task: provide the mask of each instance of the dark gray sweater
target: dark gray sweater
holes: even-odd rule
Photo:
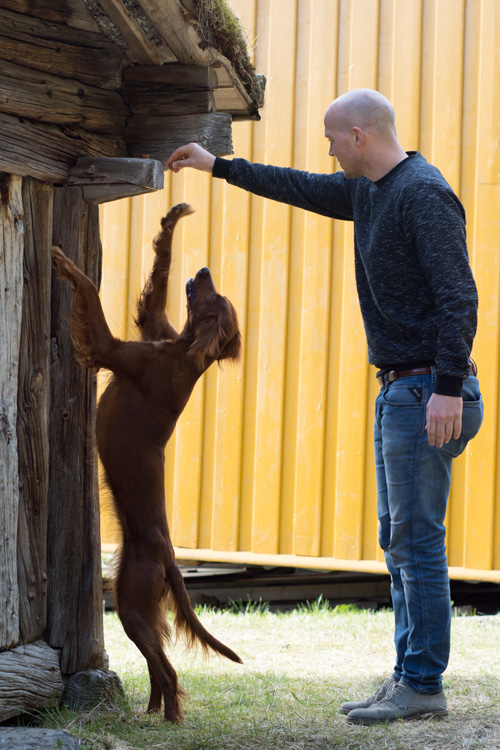
[[[460,395],[462,381],[469,373],[469,358],[477,323],[477,293],[468,258],[463,206],[440,172],[416,152],[409,152],[409,156],[376,183],[366,178],[347,179],[342,171],[332,174],[316,174],[285,168],[253,164],[242,159],[226,160],[216,158],[212,174],[256,194],[333,218],[354,221],[356,278],[359,298],[368,344],[369,362],[380,368],[435,363],[437,372],[436,392],[448,395]]]

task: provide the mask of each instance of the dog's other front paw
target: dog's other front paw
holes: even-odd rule
[[[51,255],[57,271],[57,278],[68,281],[73,291],[76,291],[77,286],[74,277],[74,271],[76,268],[71,260],[67,258],[58,246],[52,246]]]
[[[162,229],[167,230],[172,230],[179,219],[184,216],[194,213],[194,209],[190,205],[186,203],[180,203],[170,209],[166,216],[161,219],[161,225]]]

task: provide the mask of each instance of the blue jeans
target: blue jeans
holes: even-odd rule
[[[427,403],[434,390],[435,370],[430,373],[404,377],[383,386],[376,400],[375,439],[375,457],[377,480],[377,510],[379,522],[379,540],[391,578],[391,591],[395,617],[396,662],[393,677],[420,693],[436,693],[442,689],[442,675],[448,664],[450,644],[451,604],[445,544],[445,529],[444,522],[451,479],[452,460],[464,450],[469,440],[477,434],[483,418],[483,406],[477,378],[471,375],[464,381],[462,395],[464,403],[462,433],[458,440],[453,439],[440,449],[429,445],[425,428]]]

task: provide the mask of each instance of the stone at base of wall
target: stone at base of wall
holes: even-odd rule
[[[79,739],[63,731],[49,729],[27,728],[4,728],[0,727],[0,750],[77,750],[81,747]]]

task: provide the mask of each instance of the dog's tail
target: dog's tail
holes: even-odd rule
[[[183,633],[190,648],[197,641],[205,652],[211,649],[234,662],[243,663],[240,657],[228,647],[213,636],[205,629],[192,608],[181,572],[175,560],[173,560],[167,569],[167,581],[170,587],[169,595],[170,603],[175,612],[175,626],[177,630]]]

